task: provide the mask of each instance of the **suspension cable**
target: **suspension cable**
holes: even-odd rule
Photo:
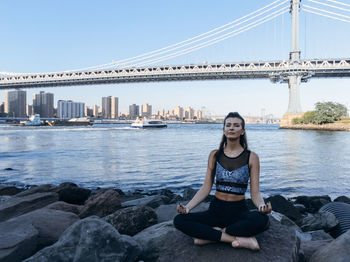
[[[218,39],[222,39],[222,38],[227,39],[225,36],[233,34],[236,32],[245,28],[266,18],[284,9],[288,8],[289,7],[284,7],[262,18],[258,19],[251,23],[241,27],[240,28],[233,31],[214,38],[198,44],[191,47],[186,48],[186,49],[175,52],[168,55],[162,56],[163,57],[168,57],[181,52],[183,51],[190,50],[199,46],[205,45],[206,43],[215,41]],[[124,66],[131,63],[123,63],[122,65],[118,64],[118,66]],[[144,63],[148,63],[146,62],[141,62]],[[220,42],[222,40],[218,41]],[[216,43],[218,42],[214,42]],[[156,59],[158,59],[157,57]],[[143,58],[142,60],[144,60]]]
[[[280,9],[283,10],[279,13],[269,18],[259,22],[260,23],[251,23],[251,25],[247,28],[243,28],[239,31],[236,30],[237,32],[229,34],[229,35],[221,39],[219,39],[213,42],[205,44],[206,45],[196,47],[192,50],[183,50],[180,54],[179,52],[174,54],[169,57],[165,57],[156,59],[150,61],[146,61],[148,62],[143,64],[137,64],[133,66],[135,66],[142,67],[146,65],[153,64],[162,61],[179,56],[185,54],[195,51],[202,48],[219,42],[231,37],[235,36],[248,30],[266,22],[289,11],[289,8],[285,9],[286,10]]]
[[[326,1],[341,5],[350,7],[350,4],[348,4],[341,2],[333,0],[324,0]]]
[[[350,20],[343,19],[339,18],[329,15],[324,14],[310,10],[306,9],[302,9],[306,12],[322,16],[336,20],[337,20],[345,22],[350,23]]]
[[[207,35],[220,29],[228,26],[238,22],[263,10],[269,7],[273,6],[273,7],[260,13],[260,14],[254,16],[244,21],[232,26],[228,29],[232,28],[240,24],[245,23],[250,20],[267,12],[289,1],[287,0],[283,1],[281,0],[277,0],[259,9],[231,22],[224,25],[211,30],[205,33],[199,35],[178,43],[159,49],[137,56],[130,58],[117,61],[101,65],[94,66],[73,70],[59,71],[55,72],[39,73],[17,73],[3,72],[3,74],[9,75],[30,74],[28,75],[39,74],[47,74],[64,73],[77,72],[92,69],[100,69],[108,66],[112,66],[117,64],[123,61],[124,62],[129,61],[130,63],[132,59],[144,57],[144,56],[155,53],[161,51],[165,52],[169,52],[170,50],[166,51],[162,51],[179,45],[186,43],[190,41],[194,42],[198,42],[200,39],[197,38]],[[210,37],[219,33],[219,32],[209,35],[202,39]],[[227,29],[219,31],[222,32],[227,30]],[[215,38],[210,41],[213,41],[217,38]],[[199,39],[195,41],[193,41],[194,39]],[[146,58],[140,59],[142,60],[147,59]],[[243,28],[241,28],[237,30],[240,30]],[[205,44],[205,42],[201,44]],[[177,49],[181,47],[175,48]]]
[[[348,12],[350,12],[350,9],[343,8],[332,5],[325,3],[320,2],[315,0],[308,0],[311,2],[321,5],[327,6],[332,8],[337,9]]]
[[[318,11],[326,13],[333,15],[334,15],[350,19],[350,16],[345,16],[347,15],[340,14],[333,12],[318,8],[307,5],[304,5],[304,7],[312,9]]]

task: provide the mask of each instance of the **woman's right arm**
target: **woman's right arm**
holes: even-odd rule
[[[189,212],[203,201],[210,194],[213,184],[214,181],[213,170],[215,167],[215,162],[216,162],[215,158],[215,154],[218,150],[214,150],[210,153],[208,161],[208,165],[204,182],[202,186],[189,203],[185,206],[178,205],[177,209],[178,209],[179,213],[181,213],[185,214]]]

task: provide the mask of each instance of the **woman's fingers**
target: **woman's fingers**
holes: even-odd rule
[[[179,204],[178,203],[177,208],[178,213],[183,214],[187,214],[187,210],[186,206],[181,205],[183,204]]]
[[[272,211],[272,207],[270,202],[269,202],[266,204],[260,205],[258,208],[258,209],[261,213],[266,214],[270,213]]]

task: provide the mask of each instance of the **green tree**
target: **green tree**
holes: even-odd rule
[[[319,102],[315,104],[316,111],[315,109],[315,114],[313,118],[312,123],[317,124],[333,123],[334,122],[341,119],[343,117],[347,117],[348,112],[346,107],[343,105],[338,103],[330,102]]]

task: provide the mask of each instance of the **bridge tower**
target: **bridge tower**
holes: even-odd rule
[[[281,125],[286,125],[291,124],[292,119],[301,116],[302,112],[300,102],[300,94],[299,87],[301,82],[302,76],[298,73],[292,72],[287,76],[288,81],[289,93],[289,102],[287,111],[282,118]],[[292,42],[289,60],[290,65],[300,65],[300,54],[301,52],[299,48],[299,18],[300,0],[291,0],[291,4],[292,28]]]

